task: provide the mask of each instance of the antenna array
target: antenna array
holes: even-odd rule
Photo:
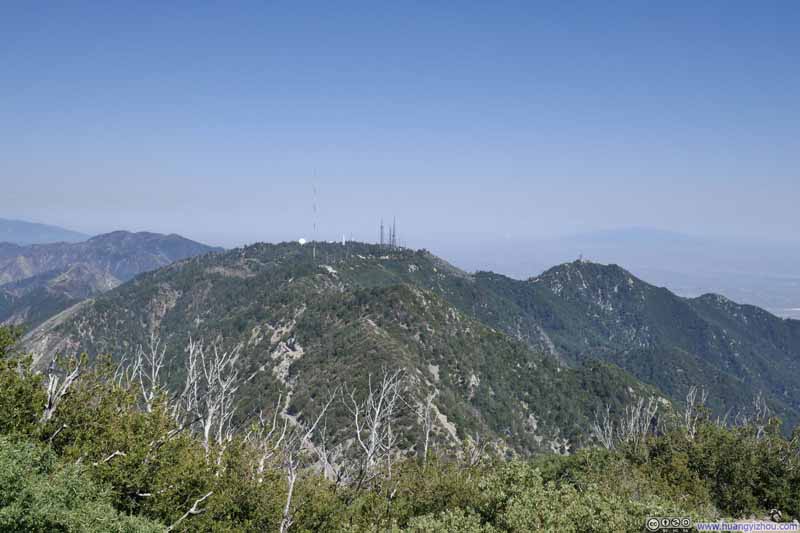
[[[387,242],[385,228],[383,219],[381,219],[380,224],[380,246],[382,247],[387,246],[392,249],[399,247],[399,241],[397,236],[396,217],[393,217],[392,225],[388,229],[388,240]]]

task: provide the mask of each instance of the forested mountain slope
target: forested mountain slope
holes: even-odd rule
[[[408,378],[410,397],[420,402],[434,393],[438,440],[454,447],[471,434],[500,438],[515,451],[526,453],[542,450],[565,452],[588,441],[588,428],[596,411],[609,405],[617,412],[638,398],[658,395],[614,366],[596,362],[565,369],[559,361],[475,319],[448,301],[460,300],[462,308],[471,298],[463,288],[475,285],[471,278],[429,254],[353,243],[342,249],[340,245],[318,246],[316,260],[311,247],[294,244],[257,245],[224,253],[193,258],[147,273],[48,322],[25,338],[26,348],[38,355],[38,365],[47,365],[51,354],[84,350],[91,354],[111,353],[118,357],[131,353],[156,333],[166,344],[174,380],[181,376],[187,339],[223,339],[226,349],[240,344],[242,414],[271,405],[283,394],[287,413],[304,413],[338,386],[365,390],[369,376],[378,377],[384,368],[403,368]],[[344,413],[338,405],[332,412],[331,428]],[[404,431],[405,435],[418,435],[419,431]],[[404,424],[418,423],[412,416]]]
[[[680,402],[692,385],[707,389],[711,406],[717,413],[734,415],[762,391],[771,409],[794,423],[800,399],[790,383],[798,376],[798,323],[780,319],[754,308],[738,306],[713,295],[689,301],[641,281],[619,267],[580,262],[561,265],[524,282],[491,273],[466,274],[425,251],[395,250],[360,243],[307,245],[259,244],[223,253],[192,258],[143,275],[44,324],[26,337],[25,344],[45,365],[53,354],[79,350],[123,356],[156,334],[167,344],[175,377],[181,373],[184,346],[189,338],[223,339],[228,346],[242,345],[242,375],[249,376],[243,398],[254,409],[289,392],[288,410],[301,412],[305,403],[346,382],[362,386],[384,366],[406,368],[413,380],[417,399],[438,390],[436,405],[443,416],[442,428],[451,428],[458,438],[477,430],[501,436],[517,450],[562,449],[585,442],[586,428],[597,410],[609,404],[618,411],[635,396],[650,395],[640,381],[661,390],[664,395]]]
[[[669,395],[681,399],[692,385],[705,387],[709,392],[710,403],[719,413],[734,412],[760,392],[764,393],[772,408],[792,422],[796,421],[800,398],[800,390],[793,386],[800,375],[800,321],[779,318],[753,306],[741,306],[717,295],[707,295],[693,299],[681,298],[664,289],[647,284],[616,265],[603,265],[587,262],[574,262],[555,267],[537,277],[521,281],[481,272],[476,277],[479,284],[515,303],[529,321],[546,332],[555,351],[565,360],[574,362],[589,358],[610,361],[629,371],[642,381],[656,385]]]

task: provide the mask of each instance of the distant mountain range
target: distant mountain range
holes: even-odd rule
[[[564,264],[522,281],[489,272],[468,274],[427,252],[356,243],[316,245],[316,258],[308,244],[263,244],[186,259],[152,271],[64,311],[29,333],[22,343],[41,367],[56,353],[84,351],[90,354],[128,354],[155,333],[166,343],[172,376],[180,375],[187,338],[223,339],[226,346],[240,345],[243,410],[260,409],[283,393],[288,414],[302,413],[339,383],[365,387],[369,374],[377,375],[382,367],[406,369],[417,399],[434,393],[440,439],[455,444],[475,432],[496,437],[521,454],[544,450],[564,451],[586,443],[593,414],[607,405],[617,414],[638,397],[655,397],[668,409],[695,385],[708,389],[710,406],[719,416],[747,409],[761,392],[772,410],[794,424],[800,412],[800,324],[714,295],[688,299],[646,283],[618,266],[579,261]]]
[[[0,218],[0,243],[10,243],[23,245],[34,244],[43,244],[59,242],[78,242],[86,240],[90,236],[78,232],[55,226],[16,220],[4,219]]]
[[[54,314],[80,301],[113,288],[140,273],[167,265],[174,261],[201,254],[221,250],[192,241],[176,235],[164,235],[144,232],[136,233],[119,231],[94,237],[82,242],[42,244],[23,246],[0,242],[0,323],[24,323],[30,326],[37,325]]]
[[[594,262],[622,264],[637,275],[656,284],[665,286],[679,295],[694,297],[710,292],[722,294],[734,300],[765,308],[780,316],[800,318],[800,245],[747,238],[734,239],[702,237],[650,228],[633,227],[587,233],[550,239],[497,240],[464,247],[451,246],[442,250],[457,264],[470,270],[485,269],[503,273],[521,280],[553,265],[575,260],[581,256]]]

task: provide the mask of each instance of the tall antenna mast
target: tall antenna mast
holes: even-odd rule
[[[383,220],[381,217],[380,226],[380,245],[382,249],[384,245],[384,225]]]
[[[316,257],[316,252],[317,230],[317,190],[315,185],[312,185],[313,191],[313,234],[312,257],[315,261]]]

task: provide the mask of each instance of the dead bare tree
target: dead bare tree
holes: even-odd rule
[[[184,360],[184,366],[185,374],[183,388],[171,406],[171,411],[173,419],[181,426],[187,424],[189,418],[194,416],[197,411],[197,404],[202,394],[201,387],[201,378],[198,361],[199,359],[199,352],[202,348],[202,341],[196,341],[190,337],[185,348],[186,356]]]
[[[280,523],[279,532],[284,533],[290,529],[293,523],[294,505],[293,501],[296,481],[303,468],[314,466],[315,461],[311,458],[323,456],[315,442],[315,435],[321,433],[318,440],[323,440],[326,427],[324,423],[328,410],[339,394],[338,389],[331,393],[327,401],[322,407],[316,417],[305,423],[298,417],[286,415],[281,396],[276,402],[271,416],[265,416],[263,411],[259,413],[258,420],[245,436],[245,440],[256,450],[255,476],[257,483],[263,483],[265,473],[270,464],[283,471],[287,484],[287,492]]]
[[[239,377],[237,366],[241,345],[237,345],[233,349],[222,351],[220,339],[208,347],[201,341],[195,341],[190,338],[187,348],[186,373],[184,388],[174,411],[176,419],[193,419],[199,422],[203,445],[207,455],[213,443],[222,448],[233,438],[234,429],[232,422],[236,410],[235,395],[238,389]]]
[[[313,450],[317,457],[318,464],[324,477],[333,482],[334,491],[344,482],[348,471],[345,459],[345,452],[344,443],[340,442],[336,444],[330,445],[328,441],[327,419],[323,419],[323,425],[318,432],[316,440],[314,442]]]
[[[267,464],[278,456],[287,434],[289,423],[289,418],[285,416],[281,417],[281,396],[276,403],[272,417],[265,417],[263,410],[259,413],[258,422],[245,436],[245,441],[250,443],[256,451],[258,459],[256,463],[255,476],[258,483],[262,483]]]
[[[783,463],[789,471],[794,472],[800,468],[800,431],[794,431],[789,441],[788,445],[781,450],[781,455]]]
[[[690,440],[694,440],[697,432],[698,425],[704,415],[704,410],[708,395],[706,389],[701,389],[698,397],[698,387],[692,386],[686,396],[686,403],[683,420],[684,428],[687,436]]]
[[[422,450],[423,470],[427,464],[431,442],[431,436],[435,425],[436,417],[434,400],[438,395],[439,391],[435,390],[427,395],[424,402],[415,402],[407,401],[401,394],[400,399],[405,406],[415,414],[421,427],[422,433]]]
[[[644,398],[639,398],[637,403],[626,406],[624,415],[619,425],[618,435],[621,442],[625,443],[637,448],[643,444],[645,439],[650,432],[658,410],[658,404],[655,398],[651,398],[645,403]]]
[[[59,404],[68,393],[70,388],[81,373],[81,361],[77,358],[72,358],[73,367],[71,371],[64,376],[63,381],[58,375],[55,357],[48,368],[45,406],[39,422],[44,423],[51,420]]]
[[[733,409],[729,409],[724,415],[718,415],[714,422],[716,426],[725,428],[729,426],[729,420],[732,410]]]
[[[658,401],[654,398],[650,398],[646,403],[644,398],[639,398],[637,402],[626,406],[624,413],[615,423],[612,419],[610,412],[610,406],[606,406],[605,411],[595,412],[595,418],[590,428],[593,436],[606,449],[614,449],[617,444],[625,444],[637,449],[644,443],[645,439],[653,430],[653,424],[657,422]]]
[[[282,455],[282,464],[287,482],[287,494],[280,525],[279,533],[287,533],[293,522],[293,500],[295,484],[299,473],[304,465],[304,455],[314,448],[313,437],[321,422],[326,416],[329,408],[335,399],[338,391],[334,391],[315,419],[308,426],[297,419],[288,435],[284,429],[277,445]]]
[[[285,457],[286,479],[287,477],[287,495],[283,511],[279,529],[280,533],[286,533],[293,523],[292,503],[299,462],[294,451],[288,451]]]
[[[763,438],[770,419],[770,410],[761,391],[759,391],[753,401],[753,412],[752,423],[756,431],[756,438],[759,439]]]
[[[127,387],[133,380],[131,372],[133,366],[129,363],[127,355],[124,355],[117,364],[112,377],[114,383],[121,387]]]
[[[358,448],[355,472],[355,485],[359,488],[375,477],[377,466],[385,461],[390,477],[397,437],[391,426],[397,412],[403,387],[405,383],[405,374],[402,369],[394,371],[384,369],[381,379],[378,383],[373,383],[372,374],[368,378],[368,389],[366,398],[362,401],[357,400],[357,391],[353,389],[347,394],[343,394],[343,402],[353,418],[355,438]]]
[[[762,393],[759,391],[753,399],[750,409],[744,409],[740,408],[734,418],[734,425],[744,428],[750,426],[755,430],[755,435],[757,439],[761,439],[764,435],[770,419],[770,410]]]
[[[600,413],[596,411],[594,420],[591,427],[592,434],[595,438],[605,449],[610,450],[614,448],[615,442],[615,434],[614,425],[611,418],[610,411],[610,406],[607,405],[604,412]]]
[[[156,398],[166,391],[161,382],[160,375],[165,365],[166,347],[155,333],[151,333],[147,348],[139,345],[135,354],[130,374],[132,379],[138,383],[144,407],[147,412],[152,412],[153,405]]]
[[[434,411],[435,407],[433,402],[438,394],[438,390],[428,395],[421,412],[416,413],[422,425],[423,433],[423,470],[427,465],[431,440],[431,436],[435,423],[435,416]]]

